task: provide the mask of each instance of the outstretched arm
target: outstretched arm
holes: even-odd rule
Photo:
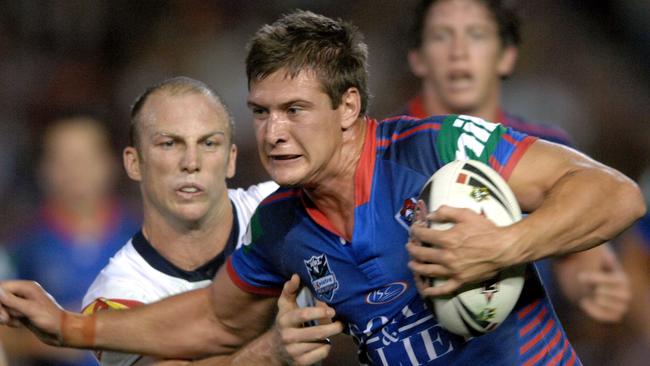
[[[328,338],[341,333],[344,328],[339,321],[333,322],[334,310],[326,305],[299,308],[296,299],[300,289],[298,275],[293,275],[291,279],[285,283],[282,293],[278,300],[278,312],[274,327],[233,354],[226,356],[218,356],[192,362],[174,361],[168,361],[155,365],[166,366],[184,365],[201,366],[252,366],[311,365],[325,359],[331,350],[331,345]],[[305,326],[303,324],[317,320],[324,321],[322,325]]]
[[[588,250],[557,258],[553,262],[553,269],[560,288],[567,299],[578,306],[589,316],[594,320],[602,322],[616,322],[621,321],[623,317],[628,311],[632,295],[630,283],[627,275],[624,271],[616,255],[608,244],[605,244]]]
[[[507,227],[497,227],[485,218],[467,209],[443,207],[428,216],[429,220],[455,223],[454,227],[445,231],[431,229],[423,225],[413,225],[411,242],[407,247],[413,259],[409,264],[415,274],[430,277],[444,277],[449,279],[442,285],[423,289],[423,295],[436,296],[450,293],[463,284],[492,277],[502,268],[547,257],[585,250],[609,240],[630,225],[646,211],[644,201],[636,184],[622,174],[575,151],[543,140],[538,140],[525,152],[508,181],[523,210],[533,212],[520,222]],[[433,248],[419,247],[420,242],[434,243]]]
[[[220,271],[211,286],[171,297],[155,303],[128,310],[99,312],[92,315],[83,315],[65,311],[36,283],[27,281],[8,281],[0,283],[0,298],[3,308],[0,312],[0,321],[16,326],[22,322],[45,342],[52,345],[120,351],[170,358],[194,358],[217,354],[230,354],[254,337],[260,334],[270,326],[274,316],[275,298],[266,298],[247,294],[232,284],[225,271]],[[240,312],[241,317],[233,316],[232,312]],[[245,321],[242,326],[237,321]]]

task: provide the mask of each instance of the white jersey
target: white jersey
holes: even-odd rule
[[[223,251],[209,262],[194,271],[185,271],[176,267],[157,252],[139,231],[128,243],[112,257],[109,263],[100,273],[90,287],[82,302],[85,315],[104,309],[125,309],[147,303],[154,302],[166,297],[207,286],[226,259],[234,250],[240,246],[248,224],[258,204],[278,187],[274,182],[265,182],[246,189],[228,189],[228,195],[232,203],[235,218],[229,238]],[[104,352],[98,356],[103,366],[132,365],[143,356],[113,352]]]

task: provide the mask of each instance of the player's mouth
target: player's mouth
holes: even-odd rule
[[[203,194],[204,190],[200,185],[194,184],[184,184],[177,187],[176,190],[177,195],[181,196],[182,198],[189,199],[193,198],[202,194]]]
[[[271,161],[280,163],[285,162],[292,162],[300,158],[302,156],[300,155],[288,154],[284,154],[282,155],[270,155],[269,158]]]
[[[460,92],[465,91],[473,86],[473,82],[474,80],[473,76],[470,72],[463,70],[455,70],[448,73],[447,78],[448,85],[450,90]]]

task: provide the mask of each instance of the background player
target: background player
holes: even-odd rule
[[[124,166],[130,178],[140,183],[144,219],[142,227],[101,272],[86,294],[83,305],[87,314],[104,309],[124,309],[155,301],[168,296],[193,289],[207,286],[220,266],[238,245],[255,208],[261,199],[276,189],[277,185],[271,182],[253,186],[246,190],[226,190],[226,179],[235,175],[236,147],[233,143],[234,123],[225,107],[213,90],[201,82],[188,78],[180,77],[164,81],[149,88],[135,102],[132,112],[130,145],[123,151]],[[103,365],[119,365],[149,362],[141,356],[108,352],[99,356]]]
[[[501,81],[511,74],[516,63],[520,38],[520,20],[511,5],[505,1],[463,0],[428,0],[420,2],[414,13],[413,46],[408,56],[412,72],[423,81],[420,93],[408,103],[405,113],[420,118],[431,115],[448,114],[466,114],[480,117],[553,142],[571,146],[569,135],[558,128],[527,122],[505,112],[501,107]],[[556,258],[553,262],[557,280],[565,295],[595,320],[607,322],[620,321],[627,310],[631,296],[628,279],[610,248],[605,245],[590,250]],[[551,279],[550,273],[544,276],[545,281]]]
[[[101,121],[85,116],[70,116],[51,121],[43,134],[38,170],[44,197],[43,204],[29,223],[14,234],[15,238],[9,249],[18,278],[37,281],[47,288],[64,307],[77,311],[81,310],[83,295],[99,271],[107,264],[109,259],[137,229],[140,220],[117,198],[113,189],[117,174],[115,161],[111,154],[110,135]],[[29,333],[21,330],[3,334],[8,356],[13,363],[32,362],[37,365],[96,365],[91,353],[57,349],[45,346]]]
[[[330,303],[360,341],[365,358],[380,365],[408,358],[428,363],[456,361],[460,363],[478,358],[492,362],[510,363],[520,357],[519,345],[517,314],[491,334],[465,342],[441,330],[413,287],[404,244],[409,232],[394,218],[405,198],[416,196],[423,183],[441,164],[464,155],[489,162],[508,179],[523,208],[534,212],[519,223],[507,228],[497,228],[481,216],[453,208],[440,209],[432,219],[458,223],[447,232],[413,227],[413,237],[439,245],[435,274],[450,278],[443,287],[425,290],[430,295],[449,293],[464,283],[489,277],[501,268],[555,254],[587,249],[614,235],[646,211],[637,187],[621,174],[571,150],[533,138],[475,118],[440,117],[421,121],[409,118],[376,122],[367,118],[366,50],[357,31],[348,24],[305,12],[295,12],[260,30],[254,38],[247,61],[250,91],[248,102],[253,112],[261,161],[276,182],[288,187],[265,199],[252,220],[251,244],[234,253],[227,272],[220,270],[209,292],[198,290],[127,312],[100,313],[93,317],[76,316],[60,312],[32,287],[19,283],[3,283],[2,304],[29,317],[32,325],[47,333],[48,341],[72,345],[144,350],[153,354],[195,352],[199,346],[218,352],[226,341],[243,342],[263,330],[273,316],[274,299],[261,296],[280,293],[279,286],[294,272],[323,299]],[[556,323],[533,277],[527,284],[519,310],[533,309],[532,315],[549,314],[549,324]],[[531,349],[550,359],[554,351],[570,360],[575,356],[568,346],[559,327],[551,325],[553,330],[541,344],[558,344],[560,349]],[[373,292],[398,282],[405,286],[393,302],[376,307],[368,300]],[[492,131],[481,146],[464,146],[455,154],[465,130],[454,124]],[[611,210],[625,212],[625,216],[608,216]],[[183,303],[188,311],[178,314],[178,305]],[[608,192],[608,200],[599,196],[602,191]]]

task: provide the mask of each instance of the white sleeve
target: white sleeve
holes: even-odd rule
[[[228,190],[228,196],[235,206],[237,211],[240,227],[240,231],[244,232],[257,207],[262,200],[279,188],[279,187],[275,182],[269,181],[254,185],[253,185],[246,189],[239,188]]]
[[[100,273],[91,285],[83,299],[82,306],[85,314],[90,314],[97,311],[126,309],[131,307],[150,302],[138,282],[142,282],[133,273],[129,273],[129,266],[125,266],[123,252],[119,252]],[[95,352],[102,366],[131,366],[142,359],[142,355],[103,351],[105,352]]]
[[[253,212],[262,200],[279,188],[279,187],[274,181],[270,181],[251,186],[246,189],[240,188],[228,190],[229,197],[239,208],[243,208],[248,212]]]

